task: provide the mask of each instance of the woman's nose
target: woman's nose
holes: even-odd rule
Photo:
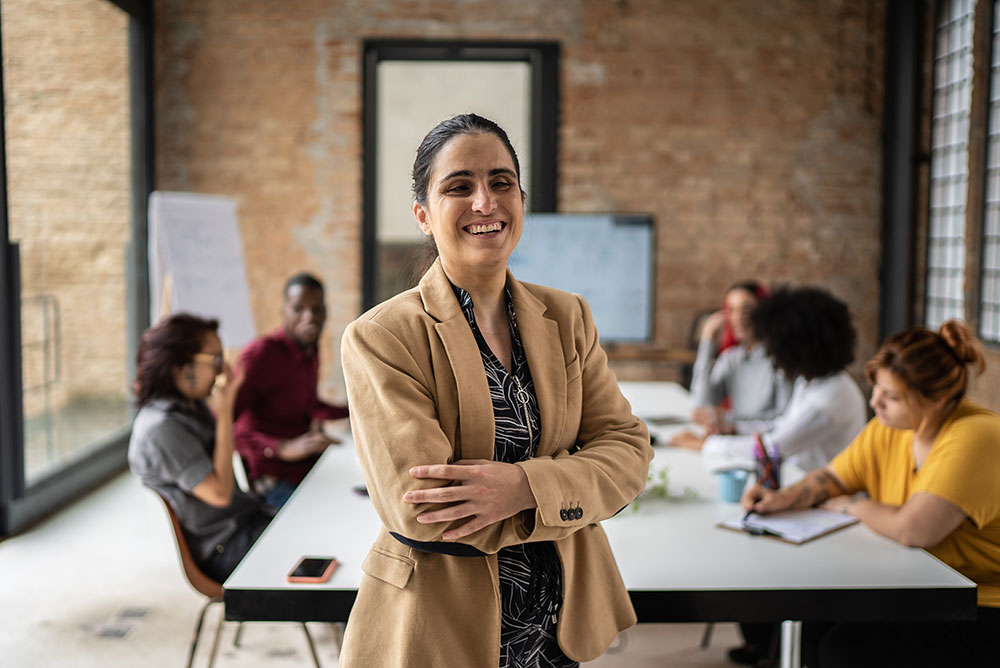
[[[473,202],[473,210],[479,213],[487,215],[492,213],[496,207],[496,199],[491,190],[487,187],[477,188]]]

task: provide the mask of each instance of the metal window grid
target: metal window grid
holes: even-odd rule
[[[973,20],[974,0],[948,0],[944,4],[935,29],[934,78],[929,218],[925,323],[935,329],[946,319],[964,317],[965,227],[966,194],[968,178],[968,140],[971,99]]]
[[[997,10],[999,2],[994,1],[991,54],[990,91],[986,166],[981,268],[979,335],[982,340],[1000,344],[1000,14]]]

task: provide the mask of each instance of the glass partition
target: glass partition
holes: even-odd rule
[[[107,0],[69,0],[41,3],[31,0],[4,0],[1,7],[8,202],[8,238],[20,248],[21,359],[24,424],[24,465],[27,484],[88,456],[88,452],[128,429],[130,417],[128,389],[128,249],[132,239],[132,185],[129,50],[129,14]]]

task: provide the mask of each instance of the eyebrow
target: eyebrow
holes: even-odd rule
[[[463,176],[468,177],[474,176],[472,170],[457,170],[444,176],[439,182],[445,181],[451,178]],[[488,175],[492,177],[498,175],[507,175],[516,178],[516,175],[514,171],[508,168],[495,168],[489,171]]]

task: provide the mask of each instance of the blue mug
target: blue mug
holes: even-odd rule
[[[721,500],[732,503],[739,502],[742,496],[749,474],[746,470],[727,470],[718,472],[719,484],[719,493]]]

